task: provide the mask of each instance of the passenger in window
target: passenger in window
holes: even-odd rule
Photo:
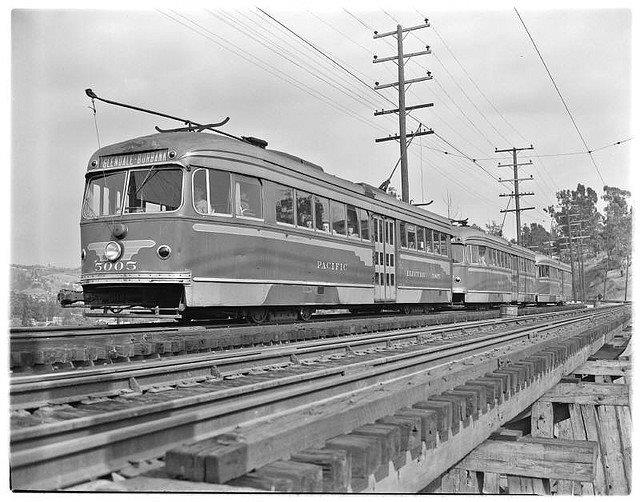
[[[199,213],[207,214],[209,213],[208,206],[208,202],[206,198],[206,194],[202,188],[196,187],[194,190],[194,205],[196,209]]]
[[[479,263],[482,265],[487,265],[486,254],[486,247],[484,246],[479,246]]]

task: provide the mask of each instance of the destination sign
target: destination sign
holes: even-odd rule
[[[165,162],[168,160],[168,152],[167,148],[162,150],[159,150],[121,154],[105,156],[100,157],[100,169],[123,167],[128,167],[138,165],[151,164]]]

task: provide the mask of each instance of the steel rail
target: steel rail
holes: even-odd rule
[[[19,327],[11,327],[9,331],[11,341],[24,341],[54,338],[68,338],[117,334],[139,333],[146,330],[159,333],[169,331],[205,331],[218,329],[251,327],[256,326],[250,323],[226,319],[222,320],[209,320],[194,324],[182,324],[162,322],[150,323],[135,323],[123,325],[69,326]],[[259,326],[272,326],[282,325],[289,326],[297,324],[309,326],[316,322],[339,321],[355,319],[386,318],[398,317],[403,318],[412,317],[392,312],[385,312],[378,314],[347,314],[343,313],[333,314],[315,314],[310,322],[300,323],[267,323]],[[451,309],[436,312],[430,315],[458,312],[465,312],[457,309]],[[562,309],[562,312],[581,310],[580,307]]]
[[[11,462],[13,487],[27,486],[32,489],[59,488],[125,467],[129,459],[149,458],[163,454],[167,449],[182,442],[233,429],[237,425],[257,418],[280,413],[350,391],[376,385],[403,375],[422,373],[435,364],[442,365],[454,360],[483,355],[489,357],[491,351],[501,348],[514,352],[517,344],[534,339],[535,344],[565,338],[560,334],[542,335],[546,332],[577,326],[597,314],[605,320],[618,314],[621,308],[614,308],[605,313],[593,312],[569,319],[554,321],[539,327],[523,327],[504,333],[487,335],[474,341],[464,340],[423,349],[340,366],[316,368],[304,373],[266,380],[207,393],[198,392],[194,395],[97,415],[21,429],[11,433]]]
[[[204,378],[219,374],[224,377],[239,372],[247,372],[257,366],[266,366],[287,363],[296,358],[329,356],[335,354],[343,354],[349,350],[368,350],[378,346],[385,346],[392,343],[409,342],[428,335],[442,335],[470,329],[494,328],[516,324],[543,322],[548,318],[572,316],[577,315],[575,311],[565,311],[502,319],[493,319],[438,326],[406,329],[393,332],[380,332],[291,343],[275,347],[252,348],[214,353],[196,354],[116,365],[103,366],[74,371],[57,372],[39,375],[14,375],[10,381],[10,401],[12,409],[39,407],[49,403],[54,404],[77,401],[92,396],[114,395],[124,390],[131,390],[132,386],[140,390],[159,385],[166,385],[188,379]]]

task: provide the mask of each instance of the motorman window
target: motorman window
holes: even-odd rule
[[[275,199],[276,221],[282,223],[293,225],[294,223],[293,189],[291,188],[277,185],[275,189]]]
[[[296,215],[297,225],[304,228],[313,229],[314,227],[313,223],[312,202],[313,196],[310,194],[296,189]]]
[[[407,226],[405,222],[400,221],[399,224],[400,231],[401,247],[403,248],[407,248],[406,225]]]
[[[177,210],[181,204],[182,196],[182,182],[183,174],[181,168],[160,168],[153,166],[149,168],[130,171],[124,213],[151,213],[171,211]]]
[[[315,217],[315,221],[316,229],[325,232],[330,233],[330,221],[329,200],[323,197],[314,196]]]
[[[121,213],[126,172],[120,172],[105,174],[101,174],[91,177],[87,182],[82,212],[83,218],[97,218],[103,216],[115,215]]]
[[[358,210],[354,206],[348,205],[346,206],[347,222],[347,233],[349,237],[353,237],[357,238],[360,236],[359,225]]]
[[[235,210],[234,213],[238,216],[256,218],[262,218],[262,187],[261,183],[258,179],[237,174],[234,174],[234,206]]]
[[[333,233],[335,234],[346,235],[345,221],[346,213],[345,204],[335,201],[331,201],[330,208],[331,206],[331,218]]]

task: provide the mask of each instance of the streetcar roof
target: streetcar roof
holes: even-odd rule
[[[425,209],[401,201],[381,190],[365,183],[355,183],[325,172],[323,168],[291,154],[257,146],[253,144],[216,134],[184,132],[174,132],[170,133],[161,133],[135,138],[103,147],[96,151],[89,161],[87,174],[131,167],[123,161],[119,166],[117,162],[112,162],[116,167],[104,167],[103,161],[105,157],[113,158],[144,152],[166,151],[170,153],[175,152],[171,158],[164,161],[187,164],[191,158],[216,152],[244,156],[253,160],[260,159],[268,165],[276,165],[299,173],[315,180],[323,181],[376,201],[414,218],[425,218],[450,231],[451,227],[449,219]],[[147,165],[158,163],[150,160]]]
[[[571,269],[570,265],[548,256],[547,255],[537,254],[536,257],[536,265],[548,265],[559,269],[570,273]]]
[[[487,246],[513,254],[517,256],[533,260],[535,257],[535,253],[528,249],[512,243],[501,237],[489,234],[481,229],[470,227],[456,227],[454,230],[454,235],[457,241],[464,244],[474,244]]]

